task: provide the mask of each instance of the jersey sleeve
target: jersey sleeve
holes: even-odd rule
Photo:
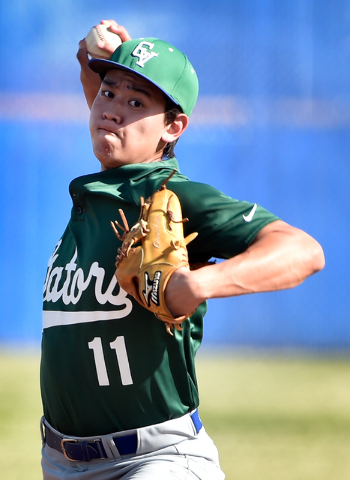
[[[185,236],[194,231],[198,231],[198,237],[188,245],[188,249],[191,263],[207,261],[212,257],[226,259],[237,255],[246,250],[263,227],[279,218],[259,205],[245,201],[241,201],[231,198],[220,191],[208,185],[189,181],[189,182],[174,183],[168,186],[179,196],[182,207],[184,217],[188,217],[189,221],[184,224]]]

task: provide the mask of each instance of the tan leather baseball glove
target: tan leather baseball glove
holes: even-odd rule
[[[119,249],[116,261],[116,277],[121,288],[131,295],[144,307],[154,313],[157,318],[165,322],[167,331],[171,334],[173,329],[182,330],[181,323],[194,312],[190,312],[180,317],[174,318],[165,304],[165,290],[171,276],[178,268],[183,267],[189,268],[188,255],[186,245],[198,236],[196,232],[184,238],[183,225],[188,219],[183,219],[181,205],[177,195],[166,187],[166,183],[176,171],[176,169],[162,184],[159,190],[146,200],[141,197],[141,210],[138,222],[130,229],[123,210],[119,210],[123,222],[123,226],[116,221],[110,222],[118,238],[122,241],[122,245]],[[123,234],[119,234],[118,228],[122,230]],[[134,247],[140,241],[141,245]]]

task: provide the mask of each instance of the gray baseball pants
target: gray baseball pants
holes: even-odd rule
[[[42,457],[43,480],[162,480],[224,480],[225,476],[220,468],[217,449],[203,427],[197,432],[189,414],[180,418],[131,431],[97,437],[106,458],[98,458],[85,461],[73,461],[69,459],[69,454],[64,454],[49,446],[47,440],[53,436],[67,447],[75,446],[76,440],[82,444],[89,445],[96,440],[96,436],[82,439],[78,437],[66,436],[53,429],[47,422],[43,420],[44,426]],[[121,455],[116,446],[118,438],[132,433],[137,440],[136,450],[134,454]]]

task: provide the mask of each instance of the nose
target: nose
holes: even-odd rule
[[[114,111],[112,110],[105,110],[103,114],[103,118],[107,120],[109,120],[115,122],[116,124],[120,124],[122,120],[121,116]]]

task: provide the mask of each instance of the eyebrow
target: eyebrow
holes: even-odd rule
[[[132,86],[127,88],[131,89],[130,90],[138,92],[143,94],[150,98],[153,96],[151,92],[141,87],[136,86],[132,84]],[[106,79],[104,78],[102,82],[102,84],[104,84],[113,88],[115,88],[118,84],[118,82],[114,82]]]

